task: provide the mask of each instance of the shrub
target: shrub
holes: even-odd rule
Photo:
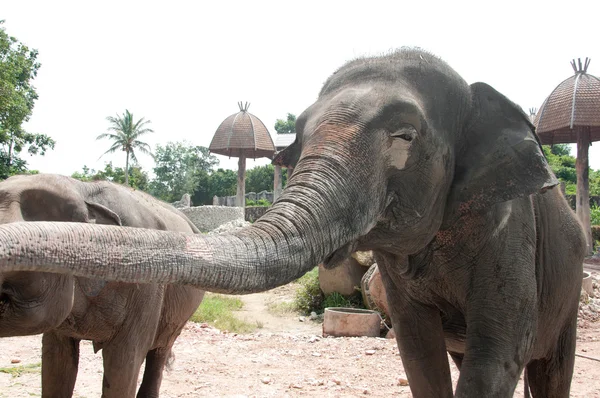
[[[301,285],[296,292],[295,303],[296,309],[304,314],[308,315],[313,311],[317,312],[322,307],[324,296],[320,288],[318,277],[318,267],[315,267],[296,281]]]
[[[269,207],[273,204],[272,203],[265,199],[260,199],[256,201],[252,200],[246,199],[246,206],[252,206],[265,207]]]
[[[297,291],[294,304],[296,310],[306,315],[314,312],[318,314],[323,313],[325,308],[330,307],[365,308],[361,295],[359,291],[355,294],[347,298],[336,292],[326,295],[321,292],[318,276],[318,266],[296,281],[301,285]]]

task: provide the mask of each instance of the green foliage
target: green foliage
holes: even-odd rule
[[[252,206],[265,207],[269,207],[273,204],[267,200],[265,199],[260,199],[256,201],[246,199],[246,206]]]
[[[246,192],[253,192],[258,193],[264,191],[273,191],[274,185],[274,179],[275,167],[271,164],[255,167],[246,171],[246,177],[245,188]],[[282,186],[285,187],[287,180],[287,169],[282,169]]]
[[[136,151],[152,156],[150,147],[147,143],[140,141],[140,137],[154,131],[146,126],[151,122],[142,118],[135,122],[132,114],[128,109],[120,116],[110,116],[105,119],[109,122],[108,130],[113,132],[100,134],[96,140],[107,138],[113,142],[111,146],[105,153],[113,153],[120,149],[126,153],[125,172],[125,184],[129,185],[128,171],[130,158],[137,163]]]
[[[295,134],[295,128],[296,116],[288,112],[286,120],[281,119],[277,119],[274,128],[278,134]]]
[[[570,147],[566,144],[558,144],[551,147],[549,146],[543,146],[543,150],[546,157],[551,168],[559,180],[564,181],[567,195],[575,195],[576,193],[577,176],[576,169],[576,158],[570,155]],[[589,169],[589,181],[590,195],[600,195],[600,171]]]
[[[238,319],[233,313],[233,311],[240,310],[243,306],[243,302],[238,298],[215,294],[207,293],[196,311],[192,316],[190,320],[199,323],[208,323],[219,329],[237,333],[249,333],[255,330],[258,325],[254,325]]]
[[[7,34],[3,26],[4,20],[0,20],[0,179],[4,179],[11,175],[27,172],[27,162],[18,156],[26,148],[30,155],[44,155],[48,149],[53,149],[55,144],[54,140],[46,135],[26,132],[22,127],[23,123],[29,120],[36,100],[38,96],[35,87],[30,83],[37,75],[40,64],[37,60],[38,50],[30,49],[15,38]]]
[[[591,225],[596,225],[600,226],[600,207],[596,205],[595,205],[591,207],[590,211]]]
[[[212,205],[214,196],[231,196],[236,194],[237,188],[237,173],[233,170],[218,168],[220,169],[210,172],[206,172],[198,174],[198,185],[193,193],[192,198],[193,205]]]
[[[156,178],[150,183],[150,190],[153,195],[168,202],[173,202],[181,199],[183,194],[188,193],[192,196],[192,201],[195,205],[199,204],[198,199],[194,194],[202,186],[208,186],[208,175],[212,168],[218,164],[218,160],[214,155],[210,155],[208,148],[200,146],[194,146],[184,141],[185,142],[168,142],[166,146],[157,145],[155,151],[155,166],[153,170]],[[212,195],[210,198],[212,204]]]
[[[89,181],[106,180],[121,184],[125,184],[125,172],[123,168],[118,167],[114,168],[111,162],[105,164],[104,170],[98,171],[91,169],[84,165],[81,172],[76,172],[71,175],[71,177],[84,181]],[[148,191],[149,187],[149,179],[147,173],[140,168],[137,164],[129,168],[129,185],[134,188],[145,191]]]
[[[21,365],[10,367],[4,367],[0,368],[0,373],[5,373],[11,375],[13,378],[21,376],[24,373],[41,373],[41,361],[33,364]]]
[[[295,301],[295,305],[297,310],[307,315],[308,315],[313,311],[318,312],[322,312],[324,296],[320,288],[318,276],[318,267],[316,267],[308,272],[296,281],[301,285],[296,292]]]

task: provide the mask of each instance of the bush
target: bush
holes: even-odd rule
[[[600,225],[600,206],[594,205],[590,210],[591,225]]]
[[[314,268],[296,281],[300,284],[300,288],[296,291],[295,304],[297,310],[307,315],[314,311],[318,312],[322,307],[324,296],[320,289],[318,277],[318,267]]]
[[[365,308],[360,291],[348,298],[336,292],[326,295],[321,292],[318,276],[318,266],[296,281],[301,285],[296,294],[294,305],[299,312],[308,315],[312,312],[319,314],[324,312],[325,307]]]
[[[268,207],[269,207],[273,204],[272,203],[265,199],[262,199],[255,201],[247,199],[246,200],[246,206]]]

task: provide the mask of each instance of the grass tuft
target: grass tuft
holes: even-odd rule
[[[204,298],[197,310],[190,319],[192,322],[209,324],[219,329],[241,334],[246,333],[250,333],[263,326],[259,322],[252,324],[237,318],[232,311],[240,310],[243,306],[242,300],[236,297],[232,297],[216,294],[206,293]]]
[[[41,372],[41,362],[32,364],[22,365],[11,367],[6,367],[0,368],[0,372],[3,373],[9,374],[13,377],[18,377],[25,373],[37,373]]]

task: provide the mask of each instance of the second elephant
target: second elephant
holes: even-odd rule
[[[102,349],[104,368],[102,397],[134,397],[139,371],[145,358],[146,362],[143,379],[137,397],[158,397],[164,367],[176,339],[187,321],[201,302],[204,292],[193,287],[172,285],[118,283],[51,273],[7,272],[0,274],[0,337],[43,334],[42,373],[42,397],[71,397],[77,376],[80,340],[92,340],[95,352]],[[29,176],[14,176],[0,183],[0,224],[22,221],[66,221],[136,227],[183,232],[190,234],[199,233],[196,227],[178,210],[142,192],[104,181],[86,183],[58,175],[41,174]]]

